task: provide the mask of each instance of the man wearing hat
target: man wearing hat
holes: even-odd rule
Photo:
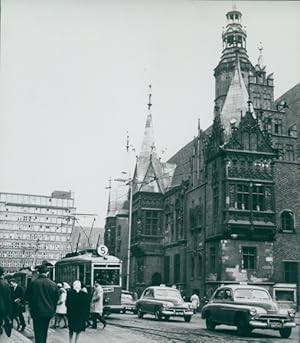
[[[31,316],[33,320],[33,325],[35,337],[35,343],[46,343],[49,323],[54,314],[55,314],[56,306],[59,296],[58,288],[56,284],[47,277],[48,271],[47,266],[42,264],[38,268],[38,278],[31,282],[30,287],[28,293],[28,298]]]

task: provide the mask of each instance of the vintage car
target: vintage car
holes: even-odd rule
[[[133,293],[128,291],[122,290],[121,295],[121,304],[122,308],[121,313],[126,313],[126,311],[136,313],[136,308],[135,301]]]
[[[141,296],[139,300],[136,301],[136,305],[137,313],[139,318],[143,318],[144,314],[150,314],[154,315],[157,320],[161,320],[163,317],[166,321],[171,317],[183,317],[186,322],[190,322],[193,314],[193,308],[192,303],[184,302],[179,290],[175,288],[163,286],[152,286],[145,289]]]
[[[295,313],[295,309],[280,309],[277,303],[273,301],[268,291],[263,287],[244,284],[235,284],[231,285],[225,285],[217,289],[212,296],[208,304],[203,307],[202,312],[202,318],[206,320],[206,326],[208,330],[214,330],[216,326],[221,324],[237,326],[239,336],[248,336],[253,329],[271,329],[278,330],[282,338],[288,338],[291,334],[292,328],[296,326],[294,321]]]

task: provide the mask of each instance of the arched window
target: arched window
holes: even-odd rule
[[[281,215],[281,227],[283,231],[294,231],[294,215],[292,211],[285,210],[287,211],[283,211]]]

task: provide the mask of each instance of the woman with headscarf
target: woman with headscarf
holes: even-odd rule
[[[88,294],[81,290],[81,282],[77,280],[73,282],[73,288],[68,291],[67,294],[66,307],[67,305],[67,315],[69,327],[69,342],[72,343],[75,332],[75,343],[79,342],[78,341],[80,332],[85,331],[86,325],[85,326],[86,320],[86,309],[88,308],[89,304]]]

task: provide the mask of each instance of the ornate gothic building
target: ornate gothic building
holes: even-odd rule
[[[300,88],[299,84],[278,99],[274,101],[274,87],[272,74],[267,73],[263,60],[261,48],[257,64],[253,65],[249,59],[246,48],[246,33],[241,23],[242,14],[236,8],[226,14],[227,24],[222,36],[223,49],[220,61],[214,71],[215,83],[215,98],[214,119],[212,125],[205,130],[201,130],[199,121],[197,136],[173,156],[167,163],[163,163],[155,153],[150,102],[143,143],[133,176],[130,287],[138,292],[151,284],[175,285],[188,295],[197,289],[201,296],[210,294],[219,284],[245,281],[270,287],[277,282],[299,283],[300,241],[300,228],[299,224],[300,210],[299,182],[300,178],[300,140],[296,129],[300,127]],[[115,242],[106,236],[106,245],[114,248]],[[111,253],[117,253],[111,248]]]

